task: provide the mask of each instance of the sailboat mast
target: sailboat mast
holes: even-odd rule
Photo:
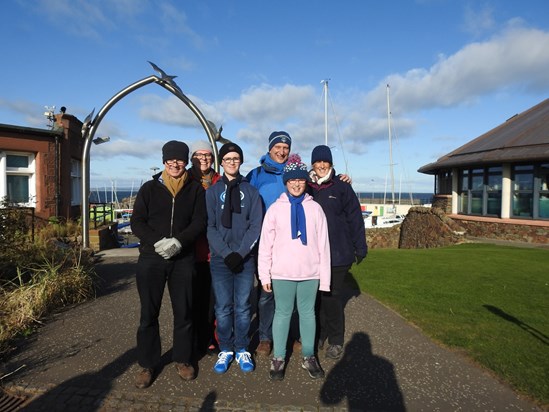
[[[320,82],[324,84],[323,88],[324,94],[324,115],[325,135],[325,144],[327,147],[328,143],[328,83],[329,79],[325,79]]]
[[[389,150],[389,155],[390,177],[391,185],[392,201],[393,205],[395,204],[394,181],[393,161],[392,154],[392,133],[391,122],[390,99],[390,87],[388,83],[386,88],[387,100],[387,106],[388,128]]]

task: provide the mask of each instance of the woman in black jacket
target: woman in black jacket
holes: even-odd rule
[[[328,346],[326,350],[326,357],[339,360],[343,353],[345,322],[342,292],[345,276],[354,262],[359,263],[366,257],[368,251],[365,234],[364,222],[359,201],[350,184],[336,178],[331,151],[329,147],[324,145],[319,145],[313,149],[311,159],[313,168],[310,172],[309,192],[322,207],[327,219],[331,254],[331,292],[320,292],[320,314],[319,348],[322,348],[327,338]]]

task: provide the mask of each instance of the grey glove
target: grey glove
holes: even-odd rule
[[[164,238],[154,244],[156,252],[161,255],[165,259],[169,259],[179,253],[182,247],[180,242],[175,238]]]

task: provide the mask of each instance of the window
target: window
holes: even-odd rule
[[[549,163],[544,163],[539,166],[539,171],[537,174],[536,183],[536,190],[539,195],[537,211],[537,217],[544,219],[549,219]]]
[[[486,216],[501,216],[502,166],[493,166],[484,168],[465,169],[460,171],[459,194],[459,206],[458,213]]]
[[[0,153],[0,198],[5,198],[9,203],[25,206],[34,207],[36,194],[35,181],[35,154],[23,153],[5,152],[7,153]]]
[[[533,217],[533,198],[534,176],[534,165],[514,165],[512,171],[512,217]]]
[[[71,205],[80,205],[82,200],[81,192],[82,178],[81,168],[81,164],[80,160],[71,159]]]

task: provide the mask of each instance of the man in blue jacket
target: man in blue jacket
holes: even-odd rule
[[[283,172],[290,153],[292,140],[289,134],[284,131],[275,131],[270,134],[268,141],[268,152],[260,160],[260,166],[250,171],[247,178],[251,185],[257,188],[262,199],[263,215],[267,210],[286,189],[283,180]],[[260,287],[258,306],[259,330],[259,344],[256,350],[256,353],[263,356],[269,356],[272,345],[272,323],[274,315],[274,301],[273,294],[266,292]]]

